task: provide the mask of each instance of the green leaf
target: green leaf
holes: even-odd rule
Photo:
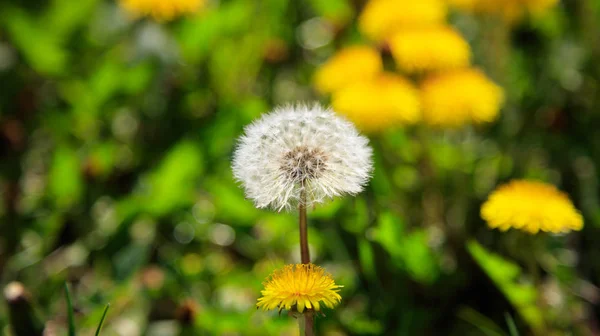
[[[522,272],[521,268],[513,262],[509,261],[498,255],[488,251],[477,242],[472,240],[467,243],[467,248],[474,259],[514,307],[526,323],[534,330],[540,330],[543,326],[543,315],[541,310],[537,305],[539,294],[532,284],[517,283]]]
[[[375,193],[378,199],[384,200],[388,199],[392,193],[392,188],[393,184],[389,177],[387,176],[385,164],[384,165],[385,159],[379,150],[375,150],[373,153],[374,166],[373,177],[369,184]]]
[[[159,215],[163,215],[181,206],[190,205],[193,201],[195,193],[197,180],[201,176],[203,169],[203,159],[201,148],[191,141],[184,140],[172,148],[163,159],[158,168],[147,175],[148,191],[139,197],[146,211],[152,214]]]
[[[351,233],[359,235],[365,232],[369,224],[369,212],[370,210],[368,205],[364,198],[358,197],[349,201],[354,203],[352,207],[350,207],[351,211],[348,216],[342,217],[341,222],[342,227],[347,231]],[[333,218],[334,213],[331,213],[330,218]]]
[[[363,272],[367,276],[371,279],[376,279],[375,259],[373,251],[371,244],[368,240],[364,239],[360,239],[358,242],[358,248],[360,264]]]
[[[260,213],[260,210],[254,207],[252,201],[244,198],[243,190],[232,181],[225,181],[222,179],[213,178],[205,182],[205,186],[208,192],[213,195],[218,195],[214,199],[215,208],[220,215],[220,219],[227,221],[234,222],[238,225],[254,225],[256,218]]]
[[[183,22],[177,34],[178,43],[181,47],[183,58],[188,62],[193,63],[197,63],[205,59],[210,56],[215,46],[227,36],[244,34],[248,32],[255,13],[255,9],[252,2],[244,1],[229,1],[219,5],[219,10],[209,10],[195,18],[191,18]]]
[[[509,313],[505,313],[505,318],[509,329],[510,335],[511,336],[519,336],[519,333],[515,323],[512,317]]]
[[[394,263],[405,270],[411,277],[417,281],[425,283],[432,283],[437,277],[439,273],[439,267],[435,256],[428,244],[428,237],[426,231],[422,230],[418,230],[408,233],[404,233],[404,225],[401,219],[390,213],[385,213],[380,218],[377,226],[374,230],[373,239],[381,244],[390,255]]]
[[[402,255],[405,267],[413,279],[423,283],[432,283],[437,277],[439,273],[439,267],[435,255],[431,250],[428,243],[428,236],[426,231],[422,230],[416,230],[405,237],[405,239],[401,242],[403,251]]]
[[[124,280],[128,278],[138,270],[143,267],[144,264],[148,262],[150,248],[150,245],[143,243],[133,243],[122,249],[114,257],[115,278],[119,280]]]
[[[377,227],[373,230],[373,239],[381,244],[393,258],[402,259],[402,254],[403,250],[400,242],[403,238],[404,230],[404,222],[398,217],[394,216],[390,213],[383,213],[379,218]]]
[[[68,208],[80,200],[84,187],[80,161],[75,150],[64,145],[58,147],[55,152],[49,174],[49,192],[51,197],[59,208]]]
[[[43,22],[45,27],[52,27],[51,32],[59,39],[63,39],[72,33],[77,28],[88,22],[89,18],[92,14],[98,0],[80,0],[76,1],[68,0],[52,0],[47,10]]]
[[[31,67],[36,71],[42,74],[49,75],[58,75],[64,72],[68,63],[68,52],[60,45],[60,41],[52,34],[52,30],[39,25],[37,19],[33,17],[23,10],[15,7],[4,7],[0,16],[0,21],[4,21],[6,29],[12,41],[25,58]]]
[[[310,3],[313,8],[318,15],[323,17],[330,21],[334,24],[339,26],[343,26],[349,22],[353,17],[355,15],[353,6],[349,0],[330,0],[326,1],[318,0],[311,0]]]
[[[505,336],[505,334],[499,326],[494,323],[494,321],[470,307],[462,307],[458,313],[458,317],[471,324],[477,328],[487,336]]]

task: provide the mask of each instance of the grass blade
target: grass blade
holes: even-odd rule
[[[505,317],[509,330],[510,336],[519,336],[519,333],[515,323],[513,319],[509,313],[505,313]]]
[[[64,286],[67,304],[68,324],[69,324],[68,329],[68,335],[71,336],[76,336],[74,317],[73,307],[69,289],[67,284],[65,281]]]
[[[99,336],[100,334],[101,329],[104,322],[105,318],[107,314],[107,312],[110,306],[110,304],[107,304],[105,308],[102,316],[96,331],[95,334],[95,336]]]

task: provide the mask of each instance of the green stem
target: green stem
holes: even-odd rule
[[[485,26],[483,32],[485,38],[488,43],[483,51],[486,57],[487,63],[485,66],[490,73],[492,78],[500,83],[500,86],[507,87],[508,79],[506,75],[510,56],[510,28],[505,20],[489,15],[483,18]]]
[[[299,206],[299,227],[300,239],[301,257],[301,261],[304,265],[310,263],[310,257],[308,245],[307,222],[307,212],[305,204],[301,203]]]
[[[104,309],[103,314],[99,323],[97,329],[95,333],[95,336],[100,336],[100,333],[105,319],[109,308],[110,306],[110,304],[107,304]]]
[[[307,220],[306,199],[304,191],[301,196],[300,204],[298,208],[299,210],[299,228],[300,238],[301,260],[302,264],[310,264],[310,257],[308,245]],[[309,336],[314,336],[314,317],[311,311],[305,311],[303,315],[305,318],[299,318],[300,335]]]
[[[529,236],[530,242],[530,251],[529,255],[530,265],[529,264],[531,274],[535,288],[538,289],[538,294],[543,285],[543,280],[540,268],[543,255],[545,249],[545,245],[546,241],[544,236],[539,234]],[[545,316],[544,316],[540,330],[536,330],[535,333],[539,335],[547,335],[548,329],[547,321]],[[537,304],[542,311],[545,311],[545,307],[541,305],[539,294]]]
[[[67,305],[68,327],[68,335],[71,336],[75,336],[76,334],[74,318],[74,313],[70,292],[67,284],[65,281],[64,285],[64,289],[66,298]]]
[[[298,318],[299,330],[300,331],[299,335],[304,336],[313,336],[315,335],[314,328],[314,316],[312,312],[313,311],[305,311],[302,315],[305,317],[301,318],[303,317]]]

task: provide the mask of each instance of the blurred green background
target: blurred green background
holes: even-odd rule
[[[62,284],[69,281],[76,310],[76,323],[82,335],[93,334],[106,303],[111,303],[102,335],[297,335],[296,322],[285,314],[258,311],[254,308],[265,278],[276,266],[299,261],[296,215],[255,209],[231,175],[230,156],[243,127],[278,104],[299,101],[327,100],[312,89],[313,71],[341,47],[361,40],[355,20],[365,1],[343,0],[210,0],[196,13],[168,22],[132,18],[113,0],[11,0],[0,3],[0,287],[14,281],[22,282],[31,294],[30,300],[52,336],[65,334],[67,319]],[[314,262],[326,268],[343,287],[341,305],[316,321],[319,335],[509,335],[513,322],[521,335],[600,335],[600,263],[599,204],[600,114],[600,0],[563,0],[543,16],[503,25],[492,19],[452,10],[448,21],[466,37],[474,50],[474,61],[505,89],[507,101],[498,120],[490,125],[449,130],[397,129],[370,136],[375,153],[375,174],[367,190],[355,198],[341,198],[310,213],[310,243]],[[513,178],[539,178],[567,192],[586,220],[583,231],[564,235],[505,233],[488,229],[479,215],[479,207],[494,187]],[[13,336],[8,319],[9,304],[0,304],[0,333]]]

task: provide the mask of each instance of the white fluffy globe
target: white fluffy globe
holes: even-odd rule
[[[248,198],[252,199],[258,208],[290,209],[302,204],[308,207],[343,194],[356,194],[362,191],[369,179],[373,168],[371,156],[372,152],[366,137],[360,135],[353,124],[329,110],[316,104],[311,106],[303,105],[290,105],[277,108],[272,112],[264,115],[258,120],[245,128],[244,133],[240,138],[233,159],[233,172],[236,179],[242,183]]]

